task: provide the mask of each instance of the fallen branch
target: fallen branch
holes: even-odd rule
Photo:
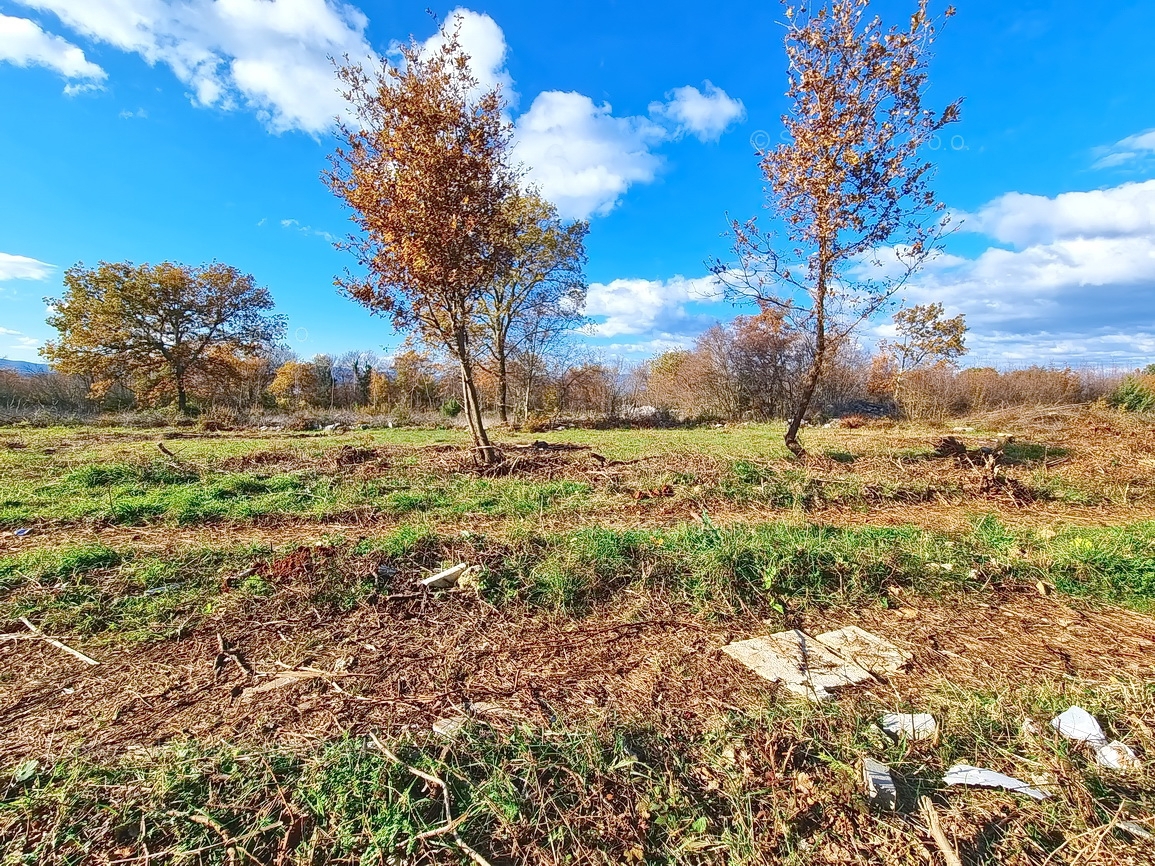
[[[422,839],[450,833],[458,847],[479,866],[493,866],[484,857],[464,842],[458,833],[456,828],[464,821],[464,815],[455,820],[452,815],[448,786],[442,779],[424,772],[407,764],[399,757],[387,748],[375,734],[370,731],[369,736],[379,750],[386,756],[416,776],[441,788],[446,821],[443,827],[421,834],[415,838]]]
[[[21,617],[20,620],[30,631],[44,640],[53,646],[71,655],[92,667],[100,664],[100,662],[88,656],[81,652],[70,647],[58,640],[49,636],[42,631],[30,622],[27,618]]]
[[[942,854],[946,866],[963,866],[961,859],[947,837],[940,824],[937,812],[930,798],[924,795],[919,801],[921,810],[931,836]]]

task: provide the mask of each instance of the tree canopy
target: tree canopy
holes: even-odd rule
[[[514,256],[514,229],[507,201],[516,191],[516,174],[510,164],[511,132],[499,88],[480,90],[455,29],[443,30],[441,45],[427,48],[413,40],[400,48],[401,63],[368,71],[357,63],[338,69],[356,124],[342,124],[338,133],[344,144],[334,152],[326,179],[333,192],[346,202],[360,231],[340,246],[354,253],[363,275],[347,274],[336,281],[345,293],[376,313],[390,316],[397,329],[415,329],[425,342],[449,353],[460,367],[465,406],[479,459],[491,463],[500,459],[485,433],[474,375],[476,314],[484,292],[509,268]]]
[[[190,388],[198,381],[211,381],[228,373],[228,358],[261,351],[280,338],[284,331],[284,318],[266,313],[275,305],[267,289],[256,285],[253,277],[220,262],[194,268],[165,261],[157,265],[103,262],[91,269],[78,264],[64,274],[65,294],[59,298],[45,298],[51,309],[47,322],[59,332],[59,339],[47,343],[41,353],[60,371],[91,377],[93,395],[101,395],[117,382],[130,382],[137,395],[158,402],[174,397],[180,411],[187,411]]]
[[[477,314],[484,354],[491,365],[497,384],[499,413],[502,421],[508,420],[509,396],[509,361],[519,355],[523,372],[535,372],[547,347],[562,335],[582,325],[587,289],[584,268],[586,260],[585,241],[590,225],[585,221],[564,222],[553,205],[533,190],[510,196],[506,203],[507,215],[513,227],[513,255],[509,266],[497,275],[489,288],[481,296]]]

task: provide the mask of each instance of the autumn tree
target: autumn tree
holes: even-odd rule
[[[955,361],[966,353],[965,336],[967,331],[963,313],[949,319],[944,317],[944,307],[940,302],[923,305],[916,305],[896,311],[893,318],[897,338],[880,344],[880,353],[893,357],[898,377],[906,372],[931,364]]]
[[[486,434],[474,375],[477,353],[474,341],[477,312],[485,293],[514,260],[513,234],[506,202],[516,189],[516,176],[509,163],[511,128],[503,116],[504,101],[498,88],[480,89],[455,29],[443,30],[440,46],[425,48],[412,39],[400,48],[401,63],[372,69],[354,63],[338,69],[353,119],[339,126],[342,145],[335,150],[325,179],[333,192],[347,203],[361,232],[339,246],[353,253],[365,276],[346,275],[336,281],[345,293],[377,314],[390,316],[396,329],[416,331],[426,343],[448,353],[458,364],[464,403],[478,459],[488,464],[502,459]]]
[[[268,390],[275,397],[287,405],[301,407],[319,404],[320,394],[316,363],[293,360],[285,361],[277,370]]]
[[[785,435],[786,446],[799,457],[806,456],[797,434],[825,373],[832,347],[845,340],[852,330],[887,304],[916,270],[935,254],[948,221],[930,186],[934,167],[918,153],[945,126],[958,119],[959,101],[936,113],[924,107],[928,64],[937,24],[928,14],[929,0],[920,0],[908,26],[884,28],[879,18],[865,18],[869,0],[829,0],[823,4],[789,5],[785,5],[789,112],[783,118],[787,142],[759,154],[770,209],[782,225],[779,232],[764,228],[755,219],[730,223],[736,263],[716,262],[714,268],[732,294],[754,299],[780,311],[792,328],[807,335],[810,357],[796,396]]]
[[[586,259],[584,243],[590,225],[584,221],[565,222],[559,217],[555,206],[541,197],[534,189],[511,196],[506,202],[507,218],[514,231],[512,260],[481,296],[477,316],[488,366],[495,377],[500,421],[509,421],[509,362],[512,357],[524,353],[531,373],[536,373],[547,346],[559,336],[582,325],[587,286],[583,270]]]
[[[51,310],[47,322],[59,331],[59,339],[47,343],[41,353],[60,371],[91,377],[93,394],[100,397],[118,382],[132,381],[139,395],[174,394],[179,411],[187,412],[190,387],[197,380],[210,380],[234,372],[227,359],[261,352],[283,335],[284,318],[267,314],[275,306],[268,289],[256,285],[253,277],[221,263],[192,267],[165,262],[154,266],[102,262],[92,270],[79,264],[65,272],[63,297],[45,299]]]

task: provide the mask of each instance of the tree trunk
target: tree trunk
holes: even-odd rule
[[[184,387],[183,376],[179,375],[176,377],[177,399],[178,411],[182,414],[187,414],[188,408],[187,394]]]
[[[462,380],[463,397],[477,461],[485,465],[492,465],[501,462],[500,452],[491,444],[484,426],[477,390],[473,381],[471,368],[465,360],[459,360]]]
[[[499,341],[498,348],[498,370],[499,416],[502,423],[508,423],[508,373],[504,347]]]
[[[806,459],[807,453],[798,440],[797,435],[805,414],[809,408],[820,381],[827,348],[825,329],[825,304],[826,286],[825,263],[821,263],[816,289],[814,313],[815,317],[815,348],[814,355],[807,373],[802,390],[787,428],[784,440],[787,448],[799,459]],[[822,249],[819,254],[824,257],[826,253]]]

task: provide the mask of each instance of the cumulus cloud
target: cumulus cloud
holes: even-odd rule
[[[0,252],[0,282],[11,280],[43,280],[48,278],[55,269],[55,266],[29,257]]]
[[[499,85],[510,104],[516,104],[517,95],[513,88],[513,81],[505,66],[508,49],[503,30],[490,15],[459,7],[452,11],[446,19],[447,31],[459,26],[460,42],[469,59],[470,70],[478,80],[478,89],[484,91]],[[423,50],[428,53],[444,45],[445,38],[438,32],[422,43]]]
[[[1125,138],[1108,147],[1097,150],[1098,158],[1092,168],[1101,169],[1125,166],[1131,164],[1148,160],[1155,157],[1155,128]]]
[[[142,56],[149,64],[164,63],[191,91],[196,104],[231,109],[241,104],[253,108],[272,131],[301,130],[314,134],[324,131],[344,108],[329,57],[365,60],[375,57],[364,35],[369,20],[360,10],[340,0],[16,0],[26,6],[55,14],[68,28],[84,36]]]
[[[689,85],[677,88],[666,94],[666,102],[654,102],[649,106],[650,114],[656,118],[665,118],[674,122],[678,133],[689,132],[704,142],[717,141],[729,126],[745,118],[745,107],[740,100],[732,98],[709,81],[704,81],[705,92]]]
[[[87,89],[100,89],[107,74],[100,66],[88,60],[82,49],[59,36],[47,33],[36,23],[27,19],[0,14],[0,60],[24,67],[35,65],[52,69],[73,82],[66,86],[65,92],[72,95]]]
[[[585,313],[595,320],[593,333],[601,337],[630,336],[652,334],[654,338],[681,344],[688,335],[696,334],[713,323],[711,318],[692,312],[688,305],[720,299],[720,290],[714,277],[686,278],[679,275],[668,280],[616,279],[609,283],[594,283],[589,286]]]
[[[664,162],[655,150],[660,144],[688,132],[704,141],[717,140],[729,125],[745,116],[744,106],[707,81],[705,94],[691,85],[670,91],[667,101],[650,104],[650,117],[614,115],[610,103],[596,104],[590,97],[574,92],[547,91],[539,94],[515,125],[516,154],[528,167],[528,179],[540,186],[544,195],[556,203],[563,216],[582,219],[611,212],[631,185],[653,182]]]
[[[516,156],[528,167],[528,179],[541,187],[543,195],[555,203],[563,215],[574,219],[609,213],[632,184],[652,182],[663,161],[651,150],[667,136],[666,130],[644,117],[615,117],[608,102],[598,105],[587,96],[574,92],[547,91],[537,95],[527,112],[517,119],[515,132]]]
[[[1020,246],[1089,237],[1129,237],[1155,234],[1155,179],[1140,183],[1129,183],[1109,189],[1063,193],[1054,197],[1009,193],[994,200],[979,210],[977,214],[964,217],[963,228],[983,233],[1001,242]]]
[[[974,257],[947,256],[920,274],[907,295],[914,302],[941,301],[953,312],[966,313],[976,356],[985,352],[993,360],[1067,363],[1111,359],[1124,363],[1150,356],[1150,337],[1155,327],[1155,181],[1086,192],[1070,192],[1051,197],[1010,194],[1002,196],[978,211],[969,226],[1012,248],[992,246]]]

